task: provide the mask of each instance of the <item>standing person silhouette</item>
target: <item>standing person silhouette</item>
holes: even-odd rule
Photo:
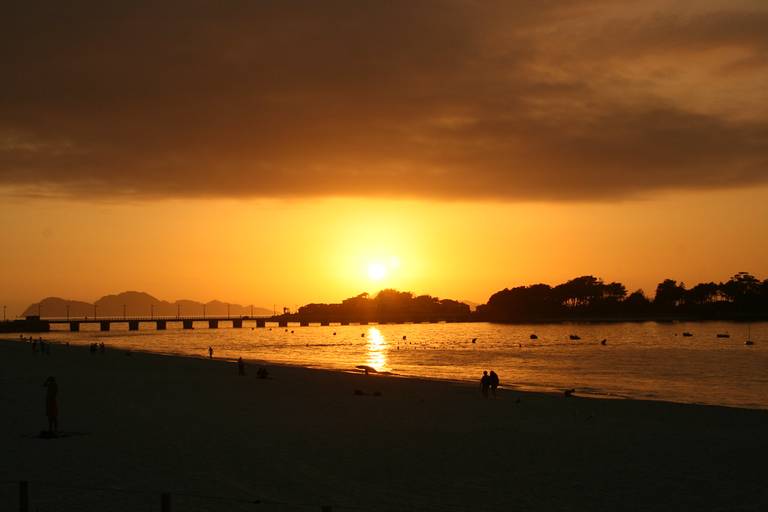
[[[49,376],[44,383],[44,387],[47,387],[46,396],[46,414],[48,418],[49,430],[49,434],[55,434],[58,429],[58,406],[57,402],[58,386],[54,376]]]
[[[210,360],[211,359],[213,358],[213,354],[214,350],[213,350],[212,346],[209,346],[208,351]]]
[[[500,383],[500,381],[498,375],[494,372],[496,371],[491,370],[489,376],[489,377],[491,392],[494,398],[496,398],[496,391]]]
[[[480,381],[481,387],[481,392],[484,398],[488,398],[488,393],[490,385],[490,378],[487,371],[483,371],[483,375]]]

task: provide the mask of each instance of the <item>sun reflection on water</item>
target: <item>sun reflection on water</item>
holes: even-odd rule
[[[375,327],[370,327],[367,334],[368,344],[367,365],[370,366],[378,371],[383,371],[387,369],[387,360],[386,353],[388,349],[388,345],[384,337],[379,329]]]

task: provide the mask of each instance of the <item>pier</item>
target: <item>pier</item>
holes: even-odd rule
[[[196,328],[206,328],[210,329],[229,328],[240,329],[244,327],[256,328],[296,326],[300,327],[337,325],[338,326],[380,324],[449,323],[466,320],[455,318],[439,319],[435,318],[397,319],[390,318],[377,320],[367,319],[331,319],[303,318],[294,314],[266,317],[236,316],[134,316],[86,317],[32,317],[14,322],[13,328],[5,332],[49,332],[52,326],[67,326],[70,332],[79,332],[84,324],[98,325],[100,331],[109,332],[115,324],[126,325],[129,331],[139,331],[142,325],[154,325],[154,329],[158,331],[167,330],[171,324],[184,330],[192,330]]]

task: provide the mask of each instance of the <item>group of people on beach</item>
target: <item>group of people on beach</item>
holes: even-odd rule
[[[38,347],[41,354],[50,355],[50,343],[47,343],[40,337],[36,340],[31,337],[28,339],[31,343],[33,352],[37,353]]]
[[[483,375],[480,380],[481,388],[481,392],[484,398],[489,398],[489,390],[495,399],[496,397],[496,392],[500,382],[499,378],[495,371],[491,370],[489,371],[483,371]]]

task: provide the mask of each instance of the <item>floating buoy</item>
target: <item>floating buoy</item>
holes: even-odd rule
[[[405,336],[404,334],[402,337],[402,340],[406,340],[407,338],[406,334]]]
[[[750,340],[746,340],[745,343],[745,345],[749,346],[754,345],[754,342]]]
[[[472,341],[473,344],[476,343],[477,338],[473,338]]]
[[[530,337],[531,340],[537,340],[538,338],[539,337],[535,334],[531,334]]]
[[[361,333],[361,337],[365,337],[365,333]]]
[[[694,335],[691,333],[686,331],[682,333],[682,336],[687,337],[691,337]]]
[[[607,339],[603,339],[601,342],[601,345],[606,345],[607,343]]]
[[[333,335],[335,336],[337,334],[334,330]]]
[[[576,341],[581,339],[580,336],[571,334],[570,336],[569,334],[569,339],[572,340]]]

